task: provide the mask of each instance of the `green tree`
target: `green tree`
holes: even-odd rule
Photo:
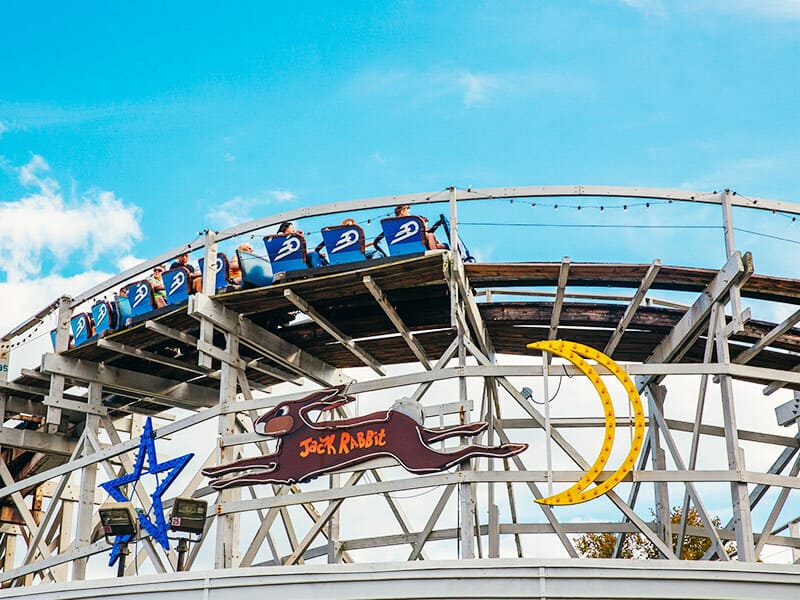
[[[618,537],[611,533],[588,533],[579,537],[576,541],[576,546],[581,555],[590,558],[612,558]],[[621,558],[646,559],[654,559],[659,557],[659,553],[655,546],[640,533],[626,534],[621,553]],[[686,560],[700,560],[713,542],[707,537],[686,535],[684,541],[680,558]],[[674,506],[671,512],[671,522],[677,526],[673,529],[677,532],[672,537],[672,549],[676,552],[678,526],[681,520],[681,509]],[[704,527],[697,511],[690,507],[687,516],[687,526]],[[713,517],[712,522],[715,527],[719,527],[721,523],[719,517]],[[725,550],[730,554],[733,546],[728,545]]]

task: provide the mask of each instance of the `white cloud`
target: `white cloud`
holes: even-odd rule
[[[235,162],[237,157],[234,154],[227,152],[223,154],[223,160],[226,162]]]
[[[685,2],[690,8],[739,15],[747,17],[758,17],[773,20],[800,20],[800,0],[704,0],[697,4]]]
[[[8,131],[8,126],[2,121],[0,121],[0,139],[2,136],[4,132]]]
[[[143,262],[145,259],[137,257],[131,254],[127,254],[117,259],[116,266],[119,272],[123,272]]]
[[[93,270],[69,277],[53,274],[40,278],[0,283],[0,298],[2,298],[2,311],[0,311],[0,332],[5,333],[21,323],[37,311],[63,294],[76,295],[109,278],[112,274]],[[11,351],[10,378],[14,378],[21,368],[33,368],[39,365],[41,354],[52,349],[48,332],[56,326],[51,314],[42,324],[13,340],[14,346]]]
[[[699,13],[714,14],[725,14],[749,18],[757,18],[778,21],[800,21],[800,0],[676,0],[666,4],[661,0],[618,0],[623,4],[638,11],[646,17],[667,18],[672,13],[695,14]]]
[[[419,104],[437,102],[449,97],[458,97],[466,108],[497,103],[502,100],[530,97],[548,93],[562,93],[573,92],[585,88],[586,82],[576,77],[557,73],[525,71],[519,72],[477,72],[467,69],[446,70],[433,69],[425,71],[408,70],[378,71],[363,71],[353,78],[345,88],[346,93],[359,96],[384,95],[395,96]]]
[[[77,256],[86,268],[90,268],[101,255],[119,255],[127,252],[142,235],[139,223],[141,210],[136,206],[124,203],[110,191],[91,191],[75,201],[66,202],[61,193],[59,183],[49,175],[49,166],[41,156],[34,155],[29,163],[17,169],[19,181],[33,192],[18,200],[0,202],[0,270],[5,271],[9,282],[23,281],[41,275],[43,257],[52,256],[58,268]]]
[[[290,191],[286,190],[270,190],[268,193],[273,199],[279,202],[288,202],[292,201],[296,199],[296,194]]]
[[[661,0],[620,0],[622,4],[630,7],[640,12],[647,17],[654,17],[663,18],[667,16],[667,13],[664,5]]]
[[[266,191],[262,196],[246,197],[237,196],[214,207],[206,213],[206,218],[215,226],[225,228],[255,219],[264,215],[264,209],[273,204],[291,202],[297,198],[296,193],[286,190],[275,189]]]
[[[373,163],[374,162],[378,164],[385,164],[389,161],[388,160],[383,154],[379,152],[375,152],[372,156]]]
[[[774,156],[740,158],[716,165],[711,171],[693,178],[682,183],[681,187],[687,189],[708,191],[724,189],[751,188],[758,183],[764,183],[767,179],[787,166],[785,158]]]

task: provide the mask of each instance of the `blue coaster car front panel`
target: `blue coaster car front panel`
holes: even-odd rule
[[[273,273],[298,270],[307,268],[306,257],[306,247],[304,238],[298,234],[292,234],[290,235],[272,235],[264,237],[264,241],[268,257],[271,264]]]
[[[126,295],[128,301],[130,306],[130,316],[134,318],[150,312],[156,308],[152,289],[150,284],[145,279],[134,283],[129,286]]]
[[[243,287],[259,287],[271,285],[273,280],[273,275],[272,268],[268,260],[258,255],[240,250],[236,250],[237,257],[242,276],[242,283]]]
[[[344,225],[340,226],[325,227],[321,231],[327,254],[328,260],[330,264],[339,264],[365,260],[365,249],[364,234],[362,228],[357,225]]]
[[[424,242],[425,227],[422,218],[417,216],[407,216],[382,219],[381,225],[387,245],[390,256],[425,253],[426,249]]]
[[[78,346],[86,342],[93,333],[91,319],[86,313],[81,313],[74,316],[70,321],[70,325],[75,346]]]
[[[162,279],[165,289],[167,297],[166,301],[168,305],[178,304],[187,301],[191,291],[190,272],[185,267],[179,266],[166,271],[162,275]]]
[[[131,317],[131,312],[130,303],[126,295],[116,295],[115,300],[117,316],[117,324],[116,329],[120,330],[128,325],[128,322]]]
[[[91,310],[95,328],[95,333],[99,336],[110,330],[112,331],[117,329],[117,317],[116,310],[113,304],[104,300],[100,300],[93,305]]]
[[[218,291],[227,288],[229,281],[229,262],[226,255],[220,251],[217,255],[214,269],[215,273],[215,290]],[[200,272],[205,276],[204,263],[204,258],[198,260]]]

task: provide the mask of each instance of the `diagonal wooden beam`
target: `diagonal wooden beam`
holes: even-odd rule
[[[283,565],[291,565],[296,563],[300,559],[324,526],[340,507],[345,498],[340,498],[330,501],[326,509],[320,516],[319,520],[314,523],[311,528],[304,537],[297,545],[292,553],[285,561]],[[342,487],[343,488],[351,487],[357,483],[363,475],[365,471],[359,471],[352,474]]]
[[[196,294],[189,298],[188,314],[196,318],[205,318],[216,326],[238,336],[242,343],[274,361],[282,367],[300,375],[305,376],[323,386],[332,386],[349,383],[353,380],[340,370],[306,352],[271,332],[257,325],[253,321],[210,298]]]
[[[720,301],[730,290],[732,286],[744,283],[753,273],[753,267],[752,256],[749,252],[743,255],[737,252],[730,257],[726,263],[670,332],[659,344],[644,363],[662,363],[677,362],[689,349],[693,340],[700,334],[701,329],[706,323],[714,304]],[[637,385],[640,390],[654,380],[654,376],[637,378]]]
[[[563,257],[560,268],[557,286],[556,296],[554,301],[549,330],[548,339],[555,339],[557,332],[568,278],[570,263],[569,257]]]
[[[415,356],[427,370],[431,370],[431,366],[430,361],[424,349],[420,343],[411,333],[400,316],[390,302],[384,292],[371,276],[367,275],[362,278],[363,283],[378,304],[384,312]]]
[[[353,338],[342,331],[300,296],[290,289],[284,289],[284,297],[306,315],[310,318],[360,360],[378,374],[382,376],[386,374],[380,362],[353,340]]]
[[[192,409],[212,406],[217,403],[217,392],[207,387],[173,380],[144,373],[119,368],[61,355],[49,353],[42,357],[42,371],[80,381],[101,383],[105,389],[160,399],[178,407]]]
[[[655,280],[661,267],[661,260],[655,259],[648,269],[639,287],[634,295],[631,299],[620,321],[610,339],[602,352],[608,356],[612,356],[624,333],[634,316],[649,289]]]
[[[777,325],[750,348],[742,352],[734,358],[732,362],[739,364],[745,364],[753,358],[763,349],[792,328],[796,323],[800,322],[800,310],[797,310],[781,323]]]
[[[456,485],[447,485],[443,491],[424,527],[417,535],[416,539],[413,543],[412,551],[407,559],[409,561],[417,560],[421,554],[425,543],[429,537],[436,523],[440,517],[445,507],[447,502],[455,489]]]
[[[46,544],[39,533],[39,528],[30,510],[25,503],[21,493],[17,492],[10,494],[13,502],[26,525],[30,536],[37,540],[36,544],[44,560],[51,558],[51,554]],[[6,486],[16,483],[4,460],[0,459],[0,478]],[[46,572],[50,580],[55,582],[55,578],[49,567]]]
[[[100,338],[97,342],[98,347],[107,349],[114,352],[182,370],[190,373],[202,375],[207,373],[211,370],[173,358],[157,354],[135,347]]]

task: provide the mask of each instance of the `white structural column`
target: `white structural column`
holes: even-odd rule
[[[723,215],[723,224],[726,254],[727,257],[731,257],[736,251],[734,228],[732,212],[731,194],[730,190],[726,189],[721,193],[721,203]],[[735,285],[731,288],[730,295],[732,318],[731,328],[733,332],[738,333],[744,330],[744,320],[742,314],[741,294],[739,285]]]
[[[220,381],[219,399],[220,415],[218,419],[218,431],[220,438],[220,443],[217,454],[218,458],[217,464],[221,465],[231,462],[235,459],[235,448],[226,446],[221,443],[223,436],[230,436],[236,432],[236,412],[228,412],[230,405],[236,402],[237,384],[237,369],[227,362],[223,362]],[[239,543],[239,516],[235,514],[218,514],[216,524],[215,569],[239,567],[240,554]],[[226,353],[231,362],[235,362],[239,357],[239,342],[238,337],[230,333],[226,333]],[[240,487],[219,492],[217,500],[218,506],[240,499],[241,493]]]
[[[455,188],[451,187],[449,191],[450,226],[450,263],[448,272],[451,295],[451,322],[456,331],[458,343],[458,366],[463,369],[466,365],[466,351],[465,342],[469,333],[465,318],[463,302],[458,283],[464,276],[463,267],[458,249],[458,231],[457,196]],[[461,483],[458,487],[459,525],[459,558],[471,560],[474,556],[474,512],[476,511],[473,485],[469,483]],[[461,375],[458,379],[459,393],[459,401],[464,409],[462,413],[464,422],[469,422],[470,411],[466,409],[467,405],[467,378]],[[458,473],[471,470],[470,461],[459,466]]]
[[[54,349],[56,353],[68,350],[69,345],[71,308],[71,297],[63,296],[58,300],[56,331]],[[57,404],[63,397],[65,381],[63,376],[55,375],[50,378],[50,389],[44,403],[51,401]],[[62,410],[56,406],[48,406],[46,416],[46,431],[51,434],[56,433],[61,422]]]
[[[98,464],[94,463],[85,466],[81,471],[78,505],[78,512],[75,543],[77,547],[89,545],[91,540],[97,472]],[[102,384],[92,381],[88,386],[88,402],[90,406],[96,408],[101,406],[102,400]],[[85,578],[86,574],[87,558],[74,560],[72,576],[73,580],[81,580]],[[85,428],[96,435],[99,429],[100,416],[91,414],[86,414]],[[90,444],[84,443],[84,457],[92,454],[93,450]]]
[[[743,481],[731,481],[732,506],[738,558],[747,562],[755,562],[754,541],[750,504],[747,483]],[[721,395],[728,466],[731,471],[741,473],[745,470],[743,450],[740,446],[735,413],[732,379],[729,375],[720,375],[719,380]],[[716,334],[715,339],[718,362],[725,364],[730,362],[729,350],[723,310],[717,310]]]
[[[216,270],[217,248],[216,240],[214,232],[207,230],[204,235],[204,261],[202,277],[202,294],[206,297],[210,297],[216,294]],[[200,323],[200,331],[199,338],[205,343],[211,345],[213,341],[214,326],[209,320],[201,318]],[[212,357],[200,351],[198,355],[198,365],[203,368],[210,369],[212,365]]]
[[[654,482],[656,519],[659,527],[659,535],[667,545],[672,545],[672,528],[668,488],[666,482]],[[649,421],[652,465],[654,471],[666,471],[666,454],[661,445],[660,434],[656,420],[651,417]],[[654,406],[663,414],[666,388],[658,384],[652,384],[646,389]]]

